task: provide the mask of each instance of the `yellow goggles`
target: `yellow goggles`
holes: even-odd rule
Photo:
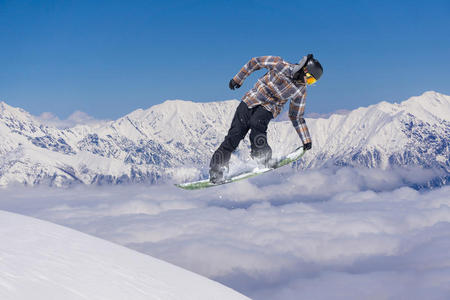
[[[306,75],[306,81],[308,85],[314,84],[317,81],[310,73],[306,72],[305,77]]]

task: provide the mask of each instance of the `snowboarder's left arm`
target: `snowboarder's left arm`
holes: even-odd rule
[[[306,98],[306,92],[296,97],[292,98],[290,102],[289,113],[289,117],[303,144],[304,145],[311,143],[311,139],[309,131],[304,118],[304,114]]]
[[[240,86],[241,86],[246,78],[253,72],[262,68],[265,68],[270,69],[274,67],[279,63],[283,61],[281,57],[273,56],[263,56],[259,57],[255,57],[251,59],[248,63],[243,66],[239,73],[234,76],[232,80]]]

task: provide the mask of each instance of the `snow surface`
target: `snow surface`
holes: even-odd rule
[[[29,299],[138,299],[179,300],[250,299],[216,282],[162,261],[118,245],[51,223],[11,213],[0,211],[0,299],[10,300]]]

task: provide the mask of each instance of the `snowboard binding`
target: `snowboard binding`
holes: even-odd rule
[[[225,174],[229,173],[228,172],[228,167],[226,166],[220,166],[222,167],[212,168],[211,168],[209,172],[210,178],[209,176],[209,181],[214,184],[221,184],[225,182]]]

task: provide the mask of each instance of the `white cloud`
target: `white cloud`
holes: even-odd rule
[[[199,191],[183,191],[172,186],[80,187],[65,190],[41,188],[0,190],[0,209],[8,210],[34,216],[68,226],[133,248],[218,280],[255,299],[297,299],[300,294],[307,299],[392,299],[396,298],[421,299],[443,299],[450,294],[450,186],[428,191],[416,191],[405,184],[420,184],[433,178],[437,172],[432,170],[387,170],[343,168],[337,169],[311,170],[294,174],[288,169],[281,169],[247,181]]]
[[[80,111],[75,111],[66,119],[62,120],[57,116],[50,112],[44,112],[39,116],[35,117],[38,121],[46,125],[54,127],[61,129],[69,128],[73,127],[77,125],[86,125],[101,124],[107,122],[107,120],[98,120],[84,112]]]

